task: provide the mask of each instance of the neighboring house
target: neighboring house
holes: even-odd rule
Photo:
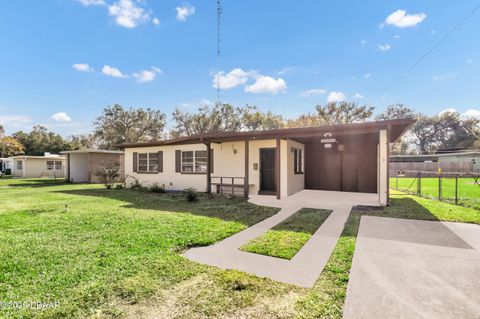
[[[285,197],[304,189],[375,193],[379,194],[379,204],[386,205],[388,196],[388,145],[396,140],[415,122],[411,119],[396,120],[371,122],[343,125],[335,125],[250,132],[226,132],[201,134],[169,140],[121,145],[125,152],[125,174],[134,178],[144,185],[156,183],[164,185],[167,190],[179,190],[192,187],[200,191],[213,192],[241,192],[247,198],[249,194],[274,195],[278,198]],[[133,183],[134,179],[128,179],[127,183]]]
[[[68,166],[67,175],[67,179],[72,182],[79,183],[101,183],[102,181],[98,173],[104,169],[110,167],[115,166],[119,166],[119,175],[118,180],[123,180],[124,176],[124,158],[123,151],[107,150],[98,150],[88,149],[86,150],[77,150],[60,152],[65,155],[66,153]]]
[[[13,166],[12,175],[15,177],[29,178],[50,177],[62,178],[65,177],[66,165],[66,157],[47,153],[43,156],[15,156],[10,158],[13,160]]]
[[[463,151],[459,151],[447,153],[430,154],[422,155],[397,155],[391,157],[391,170],[418,171],[435,171],[439,168],[446,172],[480,172],[480,150],[465,150]]]
[[[0,171],[3,172],[4,172],[9,169],[12,170],[13,170],[13,160],[10,158],[0,158]]]

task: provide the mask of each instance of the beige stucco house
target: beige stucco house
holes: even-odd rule
[[[10,158],[13,160],[12,177],[31,178],[50,177],[61,178],[65,177],[66,171],[66,157],[64,156],[49,154],[47,153],[43,156],[15,156]]]
[[[242,194],[247,197],[251,194],[274,195],[278,198],[286,197],[304,189],[328,190],[332,191],[377,193],[379,205],[386,205],[388,198],[388,176],[389,144],[395,142],[415,121],[411,119],[369,122],[344,125],[336,125],[251,132],[228,132],[199,134],[175,139],[122,145],[125,152],[125,175],[129,184],[136,180],[145,186],[156,183],[164,186],[168,190],[180,190],[191,186],[199,191]]]

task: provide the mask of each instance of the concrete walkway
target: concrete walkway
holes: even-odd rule
[[[251,202],[258,205],[278,207],[282,209],[277,214],[247,229],[211,246],[190,249],[184,255],[191,260],[225,269],[235,269],[262,277],[266,277],[274,280],[306,287],[312,287],[328,260],[342,231],[352,206],[357,205],[365,205],[378,206],[378,198],[376,194],[353,193],[304,190],[289,197],[279,200],[271,196],[252,196]],[[329,209],[333,211],[312,237],[292,259],[288,260],[245,252],[238,250],[241,246],[254,239],[290,216],[303,207],[325,209]]]
[[[348,287],[344,314],[344,318],[465,318],[480,319],[480,226],[469,224],[410,220],[365,216],[361,220]]]

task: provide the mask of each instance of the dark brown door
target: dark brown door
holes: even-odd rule
[[[260,192],[265,193],[276,193],[275,172],[275,161],[276,149],[272,148],[266,149],[260,149]]]

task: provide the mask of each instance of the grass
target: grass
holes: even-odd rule
[[[396,193],[391,206],[382,211],[352,211],[341,236],[324,270],[312,289],[306,289],[251,276],[242,272],[223,270],[191,262],[180,255],[188,247],[211,244],[231,235],[275,213],[276,209],[255,206],[238,199],[215,198],[211,200],[201,195],[198,203],[187,203],[182,196],[167,194],[155,194],[123,190],[107,190],[97,185],[64,184],[45,179],[37,180],[12,180],[0,180],[0,301],[23,301],[60,302],[59,308],[42,310],[0,308],[0,318],[140,318],[144,317],[179,318],[341,318],[360,218],[364,214],[389,217],[457,221],[480,223],[479,211],[473,209]]]
[[[480,209],[480,186],[475,184],[474,178],[458,178],[458,205],[473,207],[479,209]],[[421,195],[428,198],[434,199],[438,199],[439,185],[439,178],[431,178],[421,177]],[[451,203],[455,203],[455,177],[449,178],[444,177],[442,180],[442,200]],[[402,177],[398,179],[398,189],[401,191],[406,191],[412,193],[416,193],[417,189],[417,180],[413,178]],[[390,186],[396,189],[397,182],[397,178],[393,176],[390,180]]]
[[[241,250],[258,254],[287,259],[291,259],[303,246],[312,236],[313,234],[329,216],[332,211],[319,209],[303,208],[262,235],[243,246]]]

